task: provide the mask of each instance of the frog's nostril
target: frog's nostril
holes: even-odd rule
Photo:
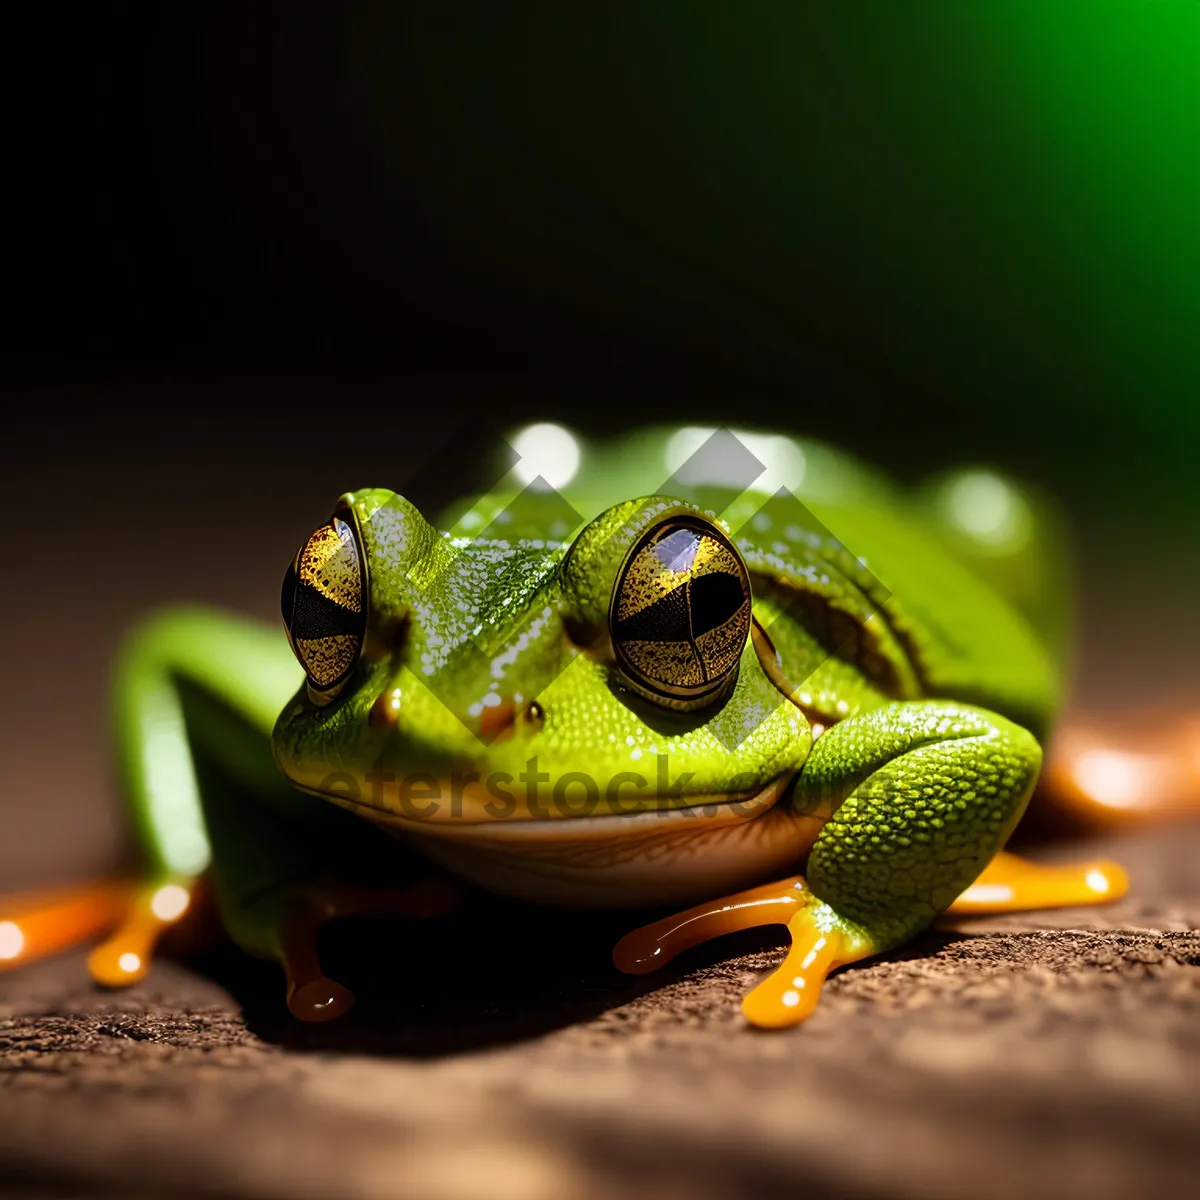
[[[380,694],[372,705],[368,718],[369,724],[374,727],[383,727],[394,726],[397,722],[401,711],[403,699],[402,690],[399,686],[385,690]]]
[[[545,710],[539,701],[533,699],[521,712],[518,719],[525,731],[531,733],[540,732],[545,723]]]
[[[527,736],[539,732],[544,725],[545,715],[543,706],[536,700],[531,701],[518,709],[514,701],[504,697],[494,704],[484,706],[479,714],[479,728],[481,737],[490,742],[515,734]]]

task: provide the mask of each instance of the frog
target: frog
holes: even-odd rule
[[[1004,849],[1029,802],[1062,700],[1067,667],[1062,541],[1030,490],[989,469],[965,468],[911,489],[821,440],[756,428],[650,426],[605,440],[542,421],[501,442],[490,488],[467,492],[431,521],[409,497],[380,486],[343,492],[285,568],[279,627],[193,604],[150,612],[125,638],[113,666],[112,719],[120,776],[142,854],[139,874],[28,901],[0,901],[0,965],[17,965],[92,938],[88,967],[97,984],[119,988],[144,978],[163,935],[200,904],[214,908],[227,935],[246,952],[281,964],[288,1010],[300,1021],[340,1018],[355,997],[322,969],[316,937],[324,922],[353,913],[436,916],[460,903],[461,888],[539,905],[663,914],[630,930],[611,952],[616,970],[645,975],[702,942],[757,925],[786,925],[790,941],[782,962],[744,997],[750,1025],[781,1029],[809,1018],[830,972],[899,948],[945,915],[1111,902],[1129,886],[1123,869],[1107,860],[1048,867]]]

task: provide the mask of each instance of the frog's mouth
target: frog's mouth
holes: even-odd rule
[[[716,793],[626,796],[601,794],[594,787],[577,795],[561,791],[498,789],[479,780],[477,771],[443,776],[423,775],[414,780],[379,779],[363,786],[346,776],[341,786],[324,786],[289,773],[292,783],[302,790],[342,806],[375,823],[438,836],[455,836],[526,839],[559,837],[568,826],[575,836],[607,836],[658,823],[731,824],[756,819],[775,806],[796,772],[790,770],[747,790]]]
[[[495,814],[495,799],[463,788],[456,806],[448,789],[445,806],[423,818],[377,802],[382,795],[354,799],[329,792],[318,793],[419,847],[429,857],[490,890],[537,902],[592,907],[634,907],[704,898],[797,870],[827,818],[825,813],[796,814],[785,800],[794,772],[786,772],[751,793],[653,798],[646,798],[635,811],[572,814],[560,811],[547,820],[552,797],[534,797],[506,818]]]

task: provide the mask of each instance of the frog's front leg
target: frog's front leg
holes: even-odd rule
[[[201,876],[207,878],[226,932],[244,949],[279,960],[287,973],[291,1009],[306,1019],[328,1019],[349,1007],[350,994],[323,976],[316,958],[314,938],[321,922],[349,913],[382,912],[427,915],[444,910],[454,901],[438,881],[414,880],[394,889],[375,889],[354,884],[379,839],[352,815],[296,791],[280,774],[270,747],[274,718],[303,679],[284,637],[267,627],[213,610],[181,609],[162,612],[135,629],[119,656],[114,678],[115,731],[122,779],[142,844],[142,875],[29,899],[0,900],[0,959],[13,966],[107,933],[87,962],[95,980],[110,987],[131,984],[146,975],[158,938],[193,906]]]
[[[299,683],[297,668],[283,639],[264,626],[221,612],[191,608],[164,610],[141,623],[124,642],[114,668],[112,702],[118,769],[141,846],[141,877],[107,881],[38,898],[0,900],[0,916],[15,932],[9,939],[20,953],[9,956],[12,965],[53,953],[103,933],[110,935],[89,957],[89,968],[97,981],[113,987],[134,982],[146,974],[158,937],[191,908],[198,880],[211,864],[212,852],[204,801],[231,779],[243,793],[279,794],[284,786],[270,754],[269,737],[275,714]]]
[[[929,924],[973,883],[1002,846],[1024,810],[1041,764],[1041,750],[1031,734],[994,713],[950,702],[926,701],[885,705],[840,722],[819,738],[798,778],[792,804],[803,813],[825,808],[832,812],[810,854],[806,879],[785,880],[636,932],[617,945],[616,965],[635,972],[650,969],[685,945],[733,928],[787,919],[793,944],[782,966],[747,996],[742,1008],[754,1025],[791,1025],[811,1013],[827,972],[901,944]]]
[[[276,959],[285,970],[287,1005],[293,1016],[308,1022],[325,1022],[346,1014],[355,999],[348,989],[325,975],[316,952],[320,926],[339,917],[358,915],[391,915],[409,917],[443,916],[457,908],[461,894],[451,881],[436,876],[420,877],[398,887],[378,888],[343,883],[334,878],[315,874],[312,878],[287,882],[229,906],[222,917],[234,940],[249,952]]]

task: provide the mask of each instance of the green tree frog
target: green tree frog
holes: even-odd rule
[[[630,932],[613,951],[621,971],[650,972],[690,945],[737,928],[785,922],[792,942],[784,963],[745,998],[744,1013],[757,1026],[787,1026],[811,1014],[828,971],[903,944],[948,909],[987,911],[1114,899],[1127,885],[1115,863],[1039,868],[1002,851],[1029,799],[1060,698],[1064,641],[1062,557],[1028,492],[991,471],[953,471],[912,495],[826,444],[763,431],[652,428],[592,444],[557,425],[533,425],[511,439],[516,461],[487,493],[465,497],[434,523],[409,499],[378,487],[345,492],[286,569],[280,629],[192,606],[154,613],[130,634],[114,667],[114,720],[122,777],[143,850],[145,876],[31,904],[0,904],[0,957],[20,963],[90,934],[107,935],[88,960],[95,979],[112,987],[143,977],[160,934],[208,894],[234,942],[285,967],[289,1009],[304,1021],[343,1014],[353,997],[322,971],[315,947],[319,923],[344,913],[416,911],[440,903],[447,873],[479,888],[548,905],[685,911]],[[434,876],[414,877],[412,862],[429,863]]]

